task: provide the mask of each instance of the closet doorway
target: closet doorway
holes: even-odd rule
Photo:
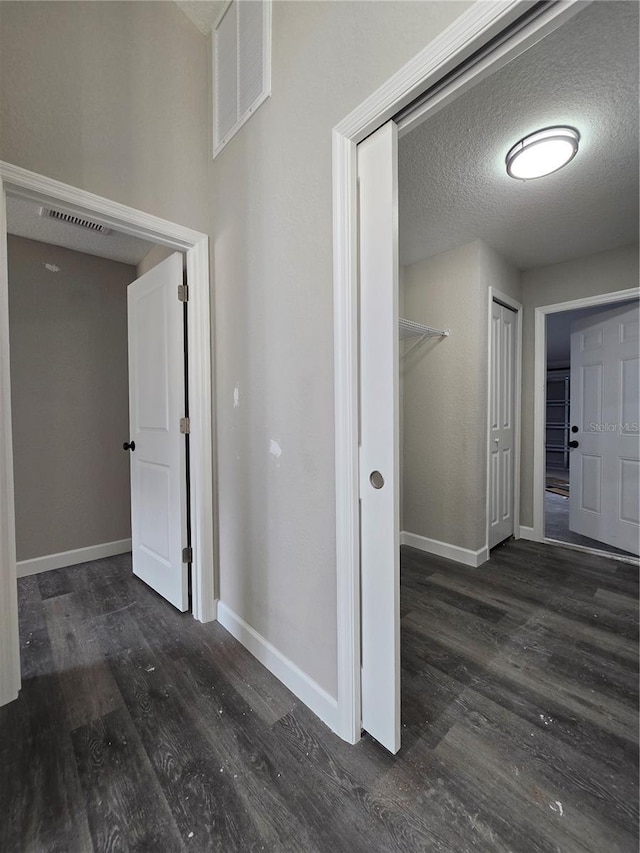
[[[536,308],[536,368],[538,376],[544,376],[546,388],[536,383],[536,506],[543,525],[541,536],[545,541],[595,553],[608,554],[622,560],[637,558],[640,544],[638,498],[638,287],[598,297]],[[618,255],[618,277],[624,282],[622,256]]]
[[[491,549],[519,532],[519,502],[520,480],[519,473],[520,437],[521,305],[505,295],[498,297],[492,294],[489,339],[489,430],[488,496],[489,500],[487,546]]]
[[[361,686],[363,728],[393,753],[400,747],[402,726],[400,702],[400,569],[396,546],[405,545],[476,568],[488,559],[491,547],[520,532],[515,505],[503,508],[504,526],[491,525],[491,503],[516,492],[516,448],[506,448],[511,462],[501,466],[492,452],[500,420],[491,424],[490,363],[493,290],[521,305],[527,354],[523,359],[523,505],[527,525],[532,523],[532,448],[533,354],[531,325],[537,297],[532,270],[544,272],[538,278],[550,282],[558,265],[634,243],[637,238],[623,172],[618,173],[619,189],[606,199],[580,201],[580,174],[600,168],[587,143],[581,158],[547,182],[517,181],[505,170],[505,154],[517,139],[541,123],[552,103],[580,125],[576,109],[608,111],[609,98],[591,96],[580,106],[574,99],[590,70],[575,66],[576,79],[563,85],[568,101],[559,105],[545,85],[552,85],[549,68],[561,68],[556,59],[577,44],[599,43],[603,24],[600,7],[595,4],[573,10],[577,17],[567,26],[550,27],[537,42],[465,91],[444,85],[416,106],[421,118],[407,107],[360,142],[357,150],[359,205],[359,347],[353,388],[358,388],[359,440],[358,478],[359,516],[351,532],[360,531],[359,546],[349,553],[360,558]],[[400,318],[443,333],[418,342],[401,358],[398,329]],[[616,6],[618,18],[610,33],[614,43],[628,30],[628,7]],[[516,97],[519,86],[536,79],[536,97],[525,101]],[[622,122],[619,148],[630,152],[634,132]],[[578,202],[589,215],[589,223],[576,223],[570,211]],[[515,399],[515,390],[505,376],[504,399]],[[348,525],[338,522],[339,548]],[[469,81],[473,74],[465,69],[455,79]],[[613,85],[605,69],[590,68]],[[491,108],[500,103],[500,123]],[[515,421],[508,412],[501,425]]]

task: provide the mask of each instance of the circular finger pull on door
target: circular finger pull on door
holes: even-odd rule
[[[370,478],[371,485],[376,489],[381,489],[384,485],[384,478],[379,471],[376,470],[371,473]]]

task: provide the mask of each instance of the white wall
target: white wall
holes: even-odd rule
[[[474,551],[486,546],[486,495],[488,374],[488,287],[493,286],[517,300],[521,300],[520,273],[483,241],[477,241],[404,268],[404,311],[408,319],[451,331],[450,338],[431,338],[412,351],[402,363],[404,402],[404,487],[402,529],[410,533]]]
[[[522,273],[523,304],[523,370],[521,500],[521,525],[533,527],[533,440],[534,424],[533,420],[534,404],[534,334],[535,308],[639,286],[638,244],[617,249],[598,253],[562,263],[539,268]]]

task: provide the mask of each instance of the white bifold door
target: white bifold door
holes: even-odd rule
[[[492,304],[490,363],[490,374],[491,390],[490,394],[489,467],[490,486],[489,491],[489,548],[493,547],[514,534],[514,468],[515,458],[514,445],[516,340],[517,330],[517,313],[493,299]]]
[[[574,322],[571,335],[570,414],[571,422],[570,447],[570,530],[636,555],[639,551],[640,518],[639,505],[640,486],[639,333],[639,306],[633,305],[609,310]]]
[[[361,539],[362,727],[394,754],[400,747],[400,625],[399,602],[399,381],[398,284],[399,272],[397,204],[397,125],[389,122],[358,146],[360,262],[359,292],[360,324],[360,413],[361,417],[360,460]]]
[[[183,562],[183,547],[187,546],[186,436],[181,432],[181,420],[185,415],[184,303],[179,300],[178,289],[183,284],[183,259],[181,253],[175,253],[128,286],[128,325],[130,424],[131,498],[133,572],[178,609],[184,611],[188,609],[188,564]]]

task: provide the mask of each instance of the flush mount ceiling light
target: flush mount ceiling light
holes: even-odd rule
[[[545,176],[558,170],[570,162],[577,153],[580,136],[577,130],[571,127],[559,126],[537,131],[523,138],[511,148],[506,157],[506,171],[514,179],[527,180]]]

